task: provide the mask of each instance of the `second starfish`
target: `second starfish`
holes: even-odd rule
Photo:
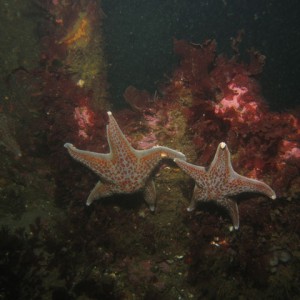
[[[235,172],[231,164],[230,153],[226,144],[227,143],[221,142],[218,147],[214,158],[208,170],[203,167],[191,164],[176,158],[174,160],[179,167],[194,179],[196,183],[190,206],[188,207],[188,211],[194,210],[197,201],[216,201],[216,203],[225,208],[229,213],[232,219],[235,229],[239,229],[239,216],[237,204],[231,197],[244,192],[251,192],[263,194],[273,199],[276,198],[275,192],[266,184],[260,181],[242,176]]]

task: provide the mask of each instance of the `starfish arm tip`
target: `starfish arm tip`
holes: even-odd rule
[[[187,209],[188,212],[190,212],[194,210],[194,207],[189,206]]]
[[[218,145],[220,145],[221,149],[223,149],[227,146],[225,142],[222,142]]]
[[[149,208],[151,212],[154,212],[155,210],[155,206],[154,205],[150,205]]]
[[[111,116],[113,114],[111,113],[113,112],[109,111],[107,112],[108,116]]]
[[[186,157],[185,154],[179,151],[178,150],[179,156],[181,156],[180,160],[181,159],[185,161],[186,161]],[[176,158],[175,157],[175,159],[176,159]]]
[[[275,200],[277,197],[275,192],[271,187],[266,184],[262,182],[260,183],[263,185],[264,189],[260,191],[263,194],[267,196],[273,200]]]
[[[73,145],[69,143],[65,143],[64,146],[65,148],[69,148],[69,147],[73,146]]]

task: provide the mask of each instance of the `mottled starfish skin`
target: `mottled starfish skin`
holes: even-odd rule
[[[239,217],[238,208],[236,202],[231,199],[231,197],[244,192],[254,192],[263,194],[273,199],[276,198],[275,192],[266,184],[260,181],[242,176],[234,171],[231,162],[230,153],[226,144],[223,142],[219,144],[213,160],[207,171],[204,167],[191,164],[176,158],[174,160],[179,167],[194,179],[196,183],[191,203],[187,211],[194,211],[197,201],[215,201],[226,209],[229,213],[232,219],[235,229],[239,229]]]
[[[100,177],[101,181],[99,181],[91,192],[87,200],[87,205],[89,205],[96,199],[119,193],[132,193],[138,191],[143,190],[145,199],[151,210],[154,210],[156,197],[156,192],[154,183],[151,178],[153,170],[162,159],[166,158],[186,160],[184,154],[169,148],[157,146],[146,150],[136,150],[131,146],[120,129],[116,121],[110,112],[108,112],[109,122],[107,126],[107,136],[110,149],[110,153],[104,154],[81,150],[68,143],[64,145],[68,150],[71,156],[95,172]]]

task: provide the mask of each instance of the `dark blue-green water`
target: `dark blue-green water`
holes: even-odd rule
[[[142,89],[155,90],[157,83],[170,73],[176,60],[172,50],[172,38],[184,39],[197,43],[201,43],[207,39],[216,39],[219,53],[230,52],[230,39],[235,36],[239,30],[243,29],[245,33],[241,47],[245,49],[253,47],[260,51],[267,57],[265,69],[261,77],[263,92],[270,106],[275,109],[288,108],[299,104],[298,96],[300,92],[298,83],[300,76],[299,66],[300,62],[300,56],[299,43],[300,39],[299,2],[295,0],[286,1],[266,0],[235,0],[197,1],[155,0],[149,1],[133,0],[129,1],[119,0],[114,1],[103,0],[103,8],[107,16],[104,26],[108,51],[107,55],[110,62],[109,74],[112,86],[111,92],[115,98],[120,100],[125,88],[130,84]]]

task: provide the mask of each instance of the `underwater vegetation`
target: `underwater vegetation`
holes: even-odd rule
[[[154,100],[146,96],[144,91],[139,91],[131,87],[126,90],[124,96],[127,102],[136,110],[145,115],[145,119],[151,129],[149,136],[160,142],[155,131],[164,132],[164,129],[157,130],[160,126],[166,128],[172,127],[174,137],[178,133],[180,138],[182,127],[187,129],[185,133],[189,138],[196,152],[196,162],[201,165],[207,165],[212,158],[214,151],[220,141],[225,141],[233,153],[233,165],[245,175],[255,178],[262,178],[273,187],[278,195],[295,198],[299,192],[299,127],[300,129],[298,111],[281,113],[269,111],[266,102],[262,96],[257,76],[263,69],[264,57],[255,50],[249,51],[249,63],[240,62],[238,53],[229,58],[224,55],[216,55],[216,41],[207,41],[200,45],[194,45],[182,40],[174,42],[174,50],[181,58],[180,66],[175,70],[169,83],[162,87],[160,92],[162,96]],[[177,113],[181,112],[184,118],[179,120],[177,126],[172,125],[170,116],[175,109]],[[183,122],[186,126],[180,126]]]
[[[7,299],[261,299],[296,299],[299,295],[300,236],[299,209],[300,180],[299,109],[278,113],[270,110],[259,84],[259,79],[266,57],[254,49],[249,50],[247,62],[239,51],[239,37],[232,39],[233,55],[218,54],[216,40],[208,40],[198,45],[182,40],[174,40],[174,51],[178,56],[179,62],[167,79],[158,85],[155,94],[129,86],[123,93],[128,108],[114,111],[114,101],[109,98],[106,77],[107,67],[103,50],[104,40],[101,28],[106,16],[101,10],[99,1],[36,1],[37,9],[43,11],[46,17],[39,32],[40,52],[38,63],[32,67],[10,73],[8,89],[14,90],[22,86],[23,101],[13,102],[11,110],[14,124],[10,126],[8,109],[0,110],[0,138],[4,146],[0,148],[2,157],[0,178],[1,216],[10,216],[19,222],[15,229],[11,221],[0,230],[0,298]],[[93,173],[71,159],[63,145],[68,142],[81,149],[102,153],[110,152],[105,129],[109,121],[106,111],[111,109],[114,116],[126,138],[135,149],[144,150],[158,145],[178,150],[185,154],[188,162],[207,167],[211,162],[219,144],[224,141],[230,150],[234,170],[243,176],[260,180],[272,187],[278,197],[275,201],[253,194],[236,196],[241,221],[239,230],[233,230],[227,212],[210,203],[199,205],[193,213],[185,211],[191,200],[194,181],[187,176],[172,162],[160,164],[151,175],[151,180],[155,181],[158,204],[155,214],[145,205],[143,194],[114,195],[86,206],[85,201],[98,179]],[[21,151],[22,157],[14,158]],[[18,129],[15,135],[14,126]]]

